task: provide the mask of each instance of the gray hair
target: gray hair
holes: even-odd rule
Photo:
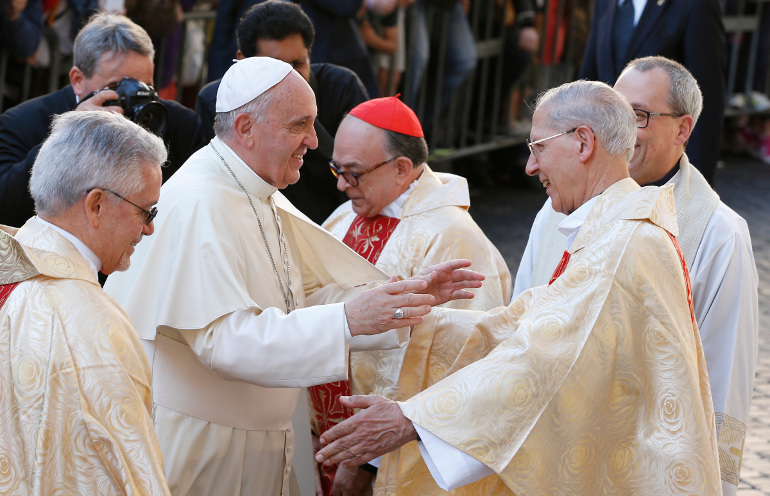
[[[215,116],[214,129],[216,136],[224,140],[231,138],[236,117],[241,114],[248,114],[258,122],[262,123],[266,123],[268,119],[268,112],[269,108],[273,102],[273,90],[279,86],[275,85],[264,92],[249,102],[231,111],[225,112],[217,112]]]
[[[584,125],[589,126],[606,152],[614,156],[624,156],[628,161],[632,157],[637,135],[635,114],[625,98],[605,83],[594,81],[578,80],[549,90],[539,96],[536,103],[536,109],[543,107],[547,108],[549,126],[563,130]]]
[[[112,57],[125,55],[130,52],[134,52],[152,59],[154,55],[154,49],[151,39],[143,28],[124,16],[104,13],[97,13],[91,17],[87,24],[78,33],[74,41],[73,52],[73,65],[78,67],[86,78],[91,78],[96,72],[102,55],[110,53]]]
[[[632,69],[642,72],[646,72],[658,68],[666,72],[669,79],[669,94],[666,101],[673,113],[693,116],[693,126],[698,120],[703,108],[703,97],[697,81],[685,67],[676,61],[660,56],[648,56],[630,61],[623,70],[621,75]]]
[[[79,201],[90,189],[97,188],[111,189],[124,196],[130,196],[138,193],[145,187],[142,172],[144,167],[159,167],[167,160],[167,151],[161,138],[148,131],[121,115],[102,111],[71,111],[54,117],[51,133],[40,149],[32,169],[29,188],[38,214],[55,217]]]
[[[412,161],[414,167],[419,167],[427,160],[428,154],[428,147],[426,141],[423,137],[416,137],[389,130],[385,130],[385,148],[391,156],[404,156]]]

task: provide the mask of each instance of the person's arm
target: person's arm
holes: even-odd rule
[[[41,0],[5,0],[5,7],[2,20],[2,40],[13,56],[22,59],[26,59],[35,53],[43,36],[43,16]]]
[[[723,120],[725,107],[725,79],[727,59],[727,44],[718,0],[704,0],[692,4],[686,23],[686,31],[682,34],[683,52],[681,62],[692,74],[703,92],[703,111],[693,131],[687,146],[687,153],[692,164],[701,171],[708,181],[712,183],[717,161],[720,153]]]
[[[596,1],[594,8],[589,31],[589,35],[584,52],[580,69],[578,75],[579,79],[595,80],[598,78],[597,59],[597,45],[598,31],[601,29],[610,29],[606,26],[602,26],[598,20],[604,12],[603,9],[606,8],[606,3]]]
[[[359,26],[360,31],[365,44],[371,49],[386,54],[392,54],[396,52],[398,38],[397,40],[398,32],[397,27],[387,27],[383,28],[383,36],[379,35],[368,21],[364,19]]]
[[[176,170],[184,164],[191,155],[207,143],[203,133],[201,121],[195,111],[185,107],[175,101],[164,100],[162,101],[168,112],[168,125],[163,134],[163,138],[169,150],[168,165],[163,171],[164,181],[168,179]]]
[[[531,282],[536,256],[539,249],[539,243],[542,236],[542,231],[545,224],[545,218],[548,211],[552,209],[550,199],[548,199],[537,214],[533,222],[527,243],[515,277],[512,299],[514,299],[520,294],[531,287]]]

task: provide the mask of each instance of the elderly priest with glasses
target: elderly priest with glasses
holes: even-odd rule
[[[581,495],[618,494],[721,495],[714,415],[704,357],[694,316],[687,268],[675,237],[678,232],[672,186],[640,188],[629,176],[628,165],[636,139],[635,115],[626,99],[602,82],[577,81],[550,90],[539,98],[533,117],[531,150],[526,172],[540,178],[555,210],[569,215],[561,226],[569,230],[566,248],[548,284],[525,291],[507,307],[485,312],[437,308],[427,320],[444,318],[447,333],[459,328],[477,336],[438,381],[425,380],[426,389],[407,400],[395,401],[378,396],[342,398],[346,407],[367,408],[322,435],[317,462],[360,464],[415,440],[424,462],[422,474],[393,480],[394,493],[431,494],[441,489],[457,489],[454,494]]]
[[[55,116],[49,137],[43,142],[31,171],[30,190],[37,214],[18,229],[0,226],[0,430],[0,493],[6,495],[59,494],[101,495],[112,494],[168,494],[160,447],[153,428],[150,366],[135,329],[125,312],[101,289],[96,274],[127,270],[137,244],[154,231],[153,219],[162,179],[161,167],[168,155],[162,140],[119,114],[98,111],[70,112]]]
[[[511,296],[511,276],[503,258],[469,214],[470,198],[466,179],[457,175],[435,172],[427,164],[428,149],[419,120],[411,109],[394,96],[367,101],[355,107],[341,123],[335,140],[331,170],[337,178],[337,187],[351,199],[338,208],[322,226],[388,275],[409,277],[438,262],[459,258],[471,260],[473,269],[485,275],[484,286],[477,290],[473,299],[450,301],[443,307],[487,310],[508,304]],[[391,350],[353,353],[350,361],[354,392],[387,392],[404,391],[415,378],[405,370],[420,361],[418,351],[430,345],[433,336],[429,328],[418,328],[412,335],[409,347]],[[319,434],[353,414],[352,410],[342,408],[336,400],[337,396],[351,394],[350,382],[345,381],[310,388],[311,398],[315,412],[314,427]],[[343,468],[338,473],[334,486],[339,491],[355,483],[349,477],[353,474]],[[329,489],[335,470],[322,467],[325,489]],[[371,478],[371,474],[362,469],[356,469],[358,485]],[[400,466],[408,466],[406,456],[402,456]],[[404,370],[400,365],[405,360],[410,362]]]
[[[106,288],[133,318],[153,366],[154,418],[172,494],[199,494],[258,495],[299,494],[291,463],[295,453],[292,417],[302,387],[346,378],[349,349],[396,347],[405,342],[409,326],[419,323],[432,305],[473,295],[462,288],[480,286],[481,274],[459,268],[469,265],[469,261],[456,261],[429,268],[410,279],[382,284],[388,277],[300,213],[278,190],[298,180],[305,152],[318,145],[313,123],[316,116],[315,97],[309,85],[289,64],[263,56],[239,60],[225,74],[217,91],[216,137],[187,161],[161,190],[156,237],[136,252],[133,269],[107,281]]]

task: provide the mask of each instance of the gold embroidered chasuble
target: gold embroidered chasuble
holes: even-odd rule
[[[411,363],[420,363],[411,380],[393,393],[406,417],[499,473],[455,490],[452,494],[580,495],[613,494],[721,494],[713,409],[704,357],[697,329],[692,319],[682,261],[668,233],[678,233],[671,187],[641,188],[628,178],[608,188],[598,200],[570,249],[571,256],[565,271],[551,286],[541,286],[525,292],[508,306],[485,313],[437,310],[419,330],[432,332],[431,347],[414,345],[425,340],[415,333],[408,350],[420,353]],[[394,478],[391,466],[400,464],[399,456],[415,456],[417,448],[414,442],[386,456],[377,477],[389,476],[386,484],[376,494],[431,494],[440,493],[424,465]],[[465,340],[455,335],[465,329]],[[447,349],[434,353],[435,346]]]
[[[160,451],[151,420],[150,367],[135,330],[125,313],[100,287],[95,275],[75,247],[60,234],[33,217],[20,229],[0,227],[0,285],[18,283],[0,310],[0,495],[86,494],[91,495],[129,494],[142,495],[168,494]]]
[[[511,297],[511,276],[503,258],[469,214],[470,199],[466,179],[455,175],[434,172],[425,164],[425,169],[403,207],[401,218],[386,240],[381,239],[385,229],[376,229],[371,243],[363,243],[355,236],[364,252],[376,251],[378,255],[375,266],[387,274],[408,277],[433,264],[452,259],[467,258],[473,262],[472,268],[486,276],[482,288],[474,290],[475,296],[472,300],[458,300],[446,303],[443,307],[473,310],[487,310],[508,304]],[[427,349],[451,362],[459,347],[452,348],[442,341],[446,336],[441,336],[434,342],[432,333],[418,325],[407,348],[351,353],[352,393],[357,394],[373,393],[394,398],[394,390],[419,382],[424,374],[436,371],[428,365],[431,370],[424,370],[425,362],[420,356]],[[351,203],[347,202],[338,208],[323,225],[337,238],[343,239],[351,236],[351,230],[356,229],[358,216],[353,212]],[[400,468],[403,473],[414,473],[413,466],[419,464],[425,467],[416,448],[409,458],[402,454]],[[377,488],[389,478],[381,476],[389,470],[382,466],[377,479]],[[343,420],[342,410],[331,410],[334,422]],[[450,336],[465,338],[465,333]],[[418,392],[423,388],[416,388],[410,396]]]

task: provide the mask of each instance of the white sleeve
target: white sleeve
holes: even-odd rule
[[[415,423],[413,424],[420,438],[418,446],[425,462],[431,474],[441,489],[449,491],[484,478],[495,473],[491,468],[460,450],[452,446]]]
[[[530,289],[535,260],[545,223],[546,214],[551,208],[550,197],[537,214],[532,225],[527,243],[515,277],[512,300],[518,297],[524,291]]]
[[[346,379],[348,374],[348,349],[345,331],[346,321],[343,303],[297,309],[287,315],[277,308],[239,310],[221,317],[202,330],[179,330],[182,335],[198,358],[205,366],[222,376],[267,387],[303,387]]]

